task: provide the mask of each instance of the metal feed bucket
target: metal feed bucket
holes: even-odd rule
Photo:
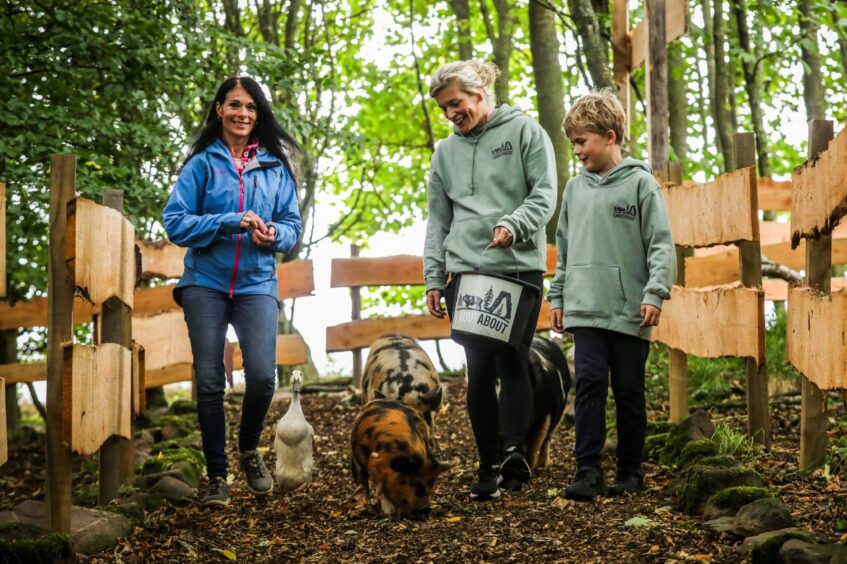
[[[529,323],[541,298],[541,289],[533,284],[499,274],[481,272],[478,265],[474,270],[458,273],[454,277],[456,290],[453,310],[450,315],[451,327],[451,339],[463,346],[494,353],[515,352],[520,350]],[[507,248],[515,262],[515,272],[518,277],[517,263],[512,250]]]

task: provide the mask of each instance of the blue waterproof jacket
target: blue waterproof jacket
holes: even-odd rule
[[[291,251],[301,232],[301,221],[294,182],[283,163],[260,147],[255,155],[239,173],[224,142],[219,139],[190,159],[180,174],[163,213],[164,223],[169,239],[178,246],[189,247],[184,259],[184,273],[176,288],[197,285],[227,293],[231,297],[235,295],[266,294],[278,299],[275,253]],[[276,230],[275,242],[265,249],[252,243],[252,231],[240,229],[241,218],[247,210],[251,210],[268,225],[274,225]]]

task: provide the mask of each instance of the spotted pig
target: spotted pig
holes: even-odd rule
[[[437,477],[453,465],[436,461],[429,445],[429,429],[417,411],[399,401],[382,399],[376,399],[366,404],[354,422],[351,439],[351,466],[353,478],[357,485],[356,497],[367,505],[370,497],[370,484],[374,485],[383,514],[421,518],[427,515],[431,509],[430,496]]]
[[[442,398],[442,390],[437,373],[428,355],[414,338],[396,334],[387,334],[372,342],[362,378],[363,400],[368,402],[374,399],[393,399],[403,402],[418,411],[432,430],[435,416],[441,404]]]
[[[533,407],[526,439],[526,447],[527,459],[532,469],[547,467],[549,463],[549,447],[553,434],[562,419],[571,385],[571,377],[567,362],[561,348],[548,339],[536,336],[531,343],[529,359],[529,374],[533,389]]]

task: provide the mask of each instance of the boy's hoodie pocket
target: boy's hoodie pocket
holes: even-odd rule
[[[616,266],[586,265],[572,265],[567,270],[564,288],[565,312],[606,317],[618,315],[625,306],[625,297],[620,276],[620,268]]]

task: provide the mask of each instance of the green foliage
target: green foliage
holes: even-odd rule
[[[665,449],[668,437],[668,433],[661,433],[659,434],[651,435],[646,437],[644,447],[645,458],[652,460],[659,460],[662,453]]]
[[[698,512],[710,497],[719,491],[728,487],[743,486],[764,487],[764,482],[761,476],[754,470],[744,467],[719,468],[699,465],[694,465],[690,468],[677,500],[677,506],[681,511],[691,514]]]
[[[719,447],[713,439],[706,438],[690,441],[685,446],[676,462],[676,466],[684,467],[705,457],[712,456],[718,454]]]
[[[71,562],[74,558],[74,551],[70,535],[52,532],[33,525],[11,522],[2,522],[0,526],[0,562],[22,562],[38,564],[46,564],[56,562]]]
[[[717,426],[711,439],[717,443],[719,453],[732,455],[738,458],[744,462],[749,462],[755,459],[761,454],[763,447],[752,438],[746,434],[735,432],[727,425],[722,423]]]
[[[847,474],[847,436],[842,436],[831,444],[827,451],[826,460],[826,464],[829,468],[830,475],[837,475],[843,472]]]
[[[766,350],[768,365],[768,371],[769,377],[791,380],[799,383],[800,375],[791,365],[787,364],[786,357],[787,311],[783,308],[776,308],[774,319],[771,319],[767,327],[766,338]]]
[[[791,539],[798,539],[811,544],[817,544],[817,541],[811,534],[800,531],[789,531],[769,538],[753,547],[751,554],[751,560],[752,564],[768,564],[781,561],[779,551],[783,544]]]

